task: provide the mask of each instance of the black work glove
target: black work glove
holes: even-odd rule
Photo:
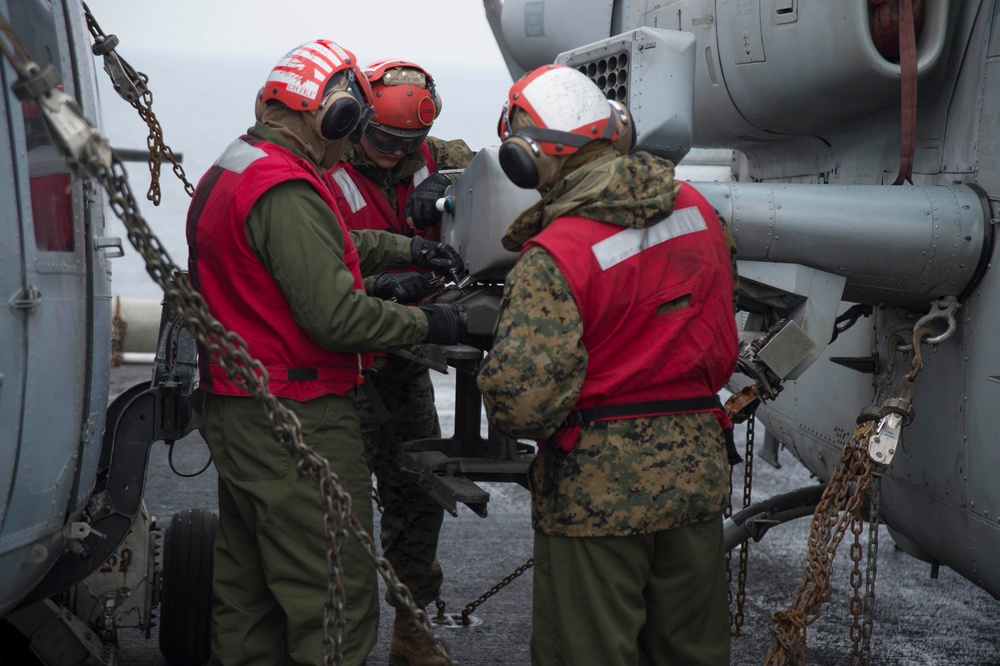
[[[402,303],[411,303],[419,300],[432,290],[432,285],[429,278],[425,275],[417,272],[395,273],[386,272],[377,276],[373,284],[373,296],[385,300],[392,300]]]
[[[454,248],[444,243],[427,240],[419,236],[414,236],[411,240],[411,261],[413,265],[447,275],[453,272],[459,273],[464,272],[465,266],[464,261]]]
[[[446,189],[451,183],[448,176],[438,173],[434,173],[421,182],[414,190],[404,204],[403,215],[417,229],[425,229],[439,223],[443,214],[436,207],[437,201],[444,196]]]
[[[466,324],[465,319],[458,307],[452,304],[435,303],[419,306],[426,316],[428,323],[428,335],[425,342],[440,344],[455,344],[461,339],[465,337],[466,331]]]

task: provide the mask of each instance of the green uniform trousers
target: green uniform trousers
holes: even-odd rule
[[[275,440],[260,402],[251,398],[208,395],[199,426],[213,456],[218,473],[219,520],[214,551],[212,657],[213,666],[262,665],[317,665],[323,663],[324,607],[327,597],[329,542],[318,483],[308,476],[299,474],[293,454]],[[352,512],[370,533],[373,519],[370,497],[370,475],[365,461],[354,395],[326,396],[308,402],[280,401],[295,412],[301,423],[305,442],[328,460],[343,489],[354,498]],[[378,625],[378,588],[374,563],[351,534],[342,555],[346,627],[342,645],[343,664],[363,664],[376,641]]]
[[[729,664],[729,622],[722,525],[721,518],[644,535],[621,537],[557,537],[536,533],[534,543],[533,620],[531,659],[533,666],[631,665],[656,666],[695,665],[725,666]]]
[[[436,555],[444,508],[397,467],[396,448],[399,443],[442,436],[435,406],[434,387],[427,366],[392,355],[375,360],[375,371],[369,377],[388,411],[390,418],[381,423],[364,392],[358,392],[358,404],[367,458],[376,478],[378,494],[382,507],[380,539],[384,555],[390,562],[398,577],[410,590],[418,607],[425,607],[438,597],[444,577]],[[387,593],[387,602],[394,603]]]

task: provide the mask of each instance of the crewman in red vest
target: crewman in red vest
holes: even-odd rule
[[[441,99],[432,76],[417,64],[402,60],[380,60],[364,68],[373,92],[374,113],[362,136],[347,148],[340,164],[324,174],[337,202],[341,219],[349,229],[384,229],[408,238],[417,231],[427,239],[440,239],[440,214],[435,205],[451,181],[441,170],[462,170],[474,156],[464,140],[444,140],[428,135],[441,109]],[[366,393],[358,394],[366,451],[375,476],[382,509],[380,538],[384,554],[411,592],[418,607],[425,607],[438,596],[444,577],[436,554],[443,515],[443,507],[393,464],[395,446],[402,442],[441,437],[429,368],[396,355],[377,355],[369,377],[386,409],[376,409]],[[424,633],[416,628],[405,613],[397,609],[389,648],[391,664],[403,666],[444,666],[448,662],[434,651]],[[364,279],[371,294],[405,303],[419,301],[432,287],[420,267],[411,267],[407,272],[386,272]]]
[[[500,165],[512,182],[521,187],[537,189],[543,198],[509,224],[503,245],[522,254],[507,278],[493,348],[477,377],[491,424],[512,437],[538,440],[540,450],[530,470],[534,556],[532,664],[729,664],[729,624],[721,515],[728,501],[729,466],[725,430],[731,426],[716,395],[735,368],[737,357],[735,243],[717,213],[693,187],[674,180],[673,163],[642,151],[630,152],[635,133],[628,113],[578,69],[551,64],[535,70],[512,86],[500,123]]]
[[[366,530],[372,531],[371,483],[354,399],[373,354],[420,342],[454,343],[463,327],[456,309],[438,304],[417,308],[367,296],[360,275],[411,266],[448,273],[464,266],[456,251],[443,243],[375,231],[349,232],[336,217],[336,203],[320,174],[338,161],[353,132],[361,132],[371,113],[371,90],[353,54],[330,40],[317,40],[292,49],[272,70],[258,98],[259,121],[227,148],[198,184],[188,215],[189,274],[215,318],[246,341],[247,351],[267,369],[270,391],[297,416],[307,443],[329,462],[343,489],[353,496],[352,512]],[[214,554],[212,664],[323,664],[330,539],[324,520],[326,510],[315,480],[299,472],[291,452],[272,436],[272,426],[260,403],[233,381],[207,348],[200,351],[200,388],[207,393],[199,427],[213,455],[219,477],[219,521]],[[342,664],[363,665],[376,640],[379,606],[375,565],[361,544],[349,537],[342,553],[344,608],[333,611],[343,619]]]

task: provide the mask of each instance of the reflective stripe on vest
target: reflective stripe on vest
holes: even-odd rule
[[[332,173],[332,177],[339,187],[343,195],[344,199],[348,204],[352,213],[356,213],[367,205],[363,195],[346,170],[342,169],[338,169]]]

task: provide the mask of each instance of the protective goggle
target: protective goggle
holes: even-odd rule
[[[403,150],[405,154],[410,154],[419,148],[426,138],[429,130],[405,130],[397,128],[392,128],[373,122],[369,122],[364,132],[368,140],[377,151],[386,154],[392,153],[398,150]]]

